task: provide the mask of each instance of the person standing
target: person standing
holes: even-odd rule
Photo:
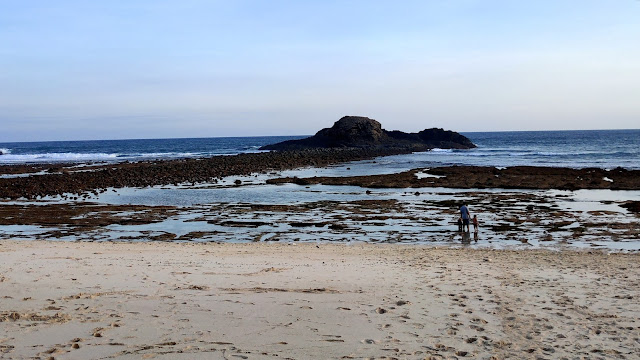
[[[460,211],[463,224],[463,229],[465,225],[467,229],[467,232],[470,232],[470,214],[468,209],[466,205],[462,205],[460,208]]]

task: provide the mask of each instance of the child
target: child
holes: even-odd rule
[[[463,232],[463,224],[462,217],[459,217],[457,221],[458,226],[458,230],[459,232]]]
[[[474,233],[477,233],[478,231],[479,224],[478,222],[477,215],[474,215],[473,217],[473,221]]]

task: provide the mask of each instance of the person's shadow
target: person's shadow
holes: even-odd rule
[[[462,243],[465,244],[470,244],[471,242],[471,237],[469,232],[463,232],[462,235]]]

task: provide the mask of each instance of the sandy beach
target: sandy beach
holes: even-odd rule
[[[104,243],[3,240],[0,244],[0,358],[7,359],[271,359],[275,357],[286,359],[633,359],[640,358],[640,279],[639,254],[608,253],[599,251],[495,250],[456,249],[406,245],[257,243],[252,244]]]

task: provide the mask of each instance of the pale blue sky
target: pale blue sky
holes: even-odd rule
[[[344,115],[365,115],[379,120],[385,128],[413,131],[435,126],[460,131],[638,128],[640,123],[640,0],[614,0],[492,1],[488,0],[356,1],[204,1],[190,0],[70,1],[0,0],[0,141],[312,134]]]

